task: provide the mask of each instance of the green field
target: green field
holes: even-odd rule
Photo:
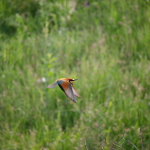
[[[87,1],[81,0],[24,0],[20,1],[16,0],[1,0],[0,3],[0,150],[82,150],[117,149],[132,150],[136,149],[143,150],[150,150],[150,0],[91,0]],[[47,86],[60,78],[78,78],[74,85],[81,98],[77,98],[77,104],[68,99],[58,86],[52,89],[48,89]]]

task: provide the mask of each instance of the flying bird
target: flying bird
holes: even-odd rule
[[[73,85],[73,82],[77,80],[78,79],[63,78],[59,79],[58,79],[52,84],[47,86],[49,87],[46,88],[53,88],[57,83],[61,89],[66,95],[68,98],[74,102],[77,102],[75,98],[75,96],[78,97],[80,97],[78,93],[76,91]]]

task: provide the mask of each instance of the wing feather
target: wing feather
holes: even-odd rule
[[[69,99],[73,101],[73,102],[77,102],[73,93],[71,83],[70,82],[66,82],[68,83],[68,87],[69,88],[65,89],[61,86],[62,85],[58,83],[59,86]],[[64,82],[65,82],[65,81],[64,80]]]
[[[77,93],[72,83],[71,82],[73,92],[75,96],[80,98],[79,94]]]
[[[47,86],[47,88],[53,88],[57,83],[57,81],[56,81],[52,84]]]

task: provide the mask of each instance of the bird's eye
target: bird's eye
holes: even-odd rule
[[[70,83],[73,83],[74,81],[75,80],[70,80]]]

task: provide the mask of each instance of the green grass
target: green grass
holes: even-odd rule
[[[84,140],[85,139],[89,150],[94,150],[101,149],[103,144],[105,150],[110,149],[110,146],[119,149],[110,143],[109,141],[117,142],[124,133],[124,138],[134,144],[138,149],[142,149],[139,128],[139,118],[140,118],[142,136],[144,149],[150,149],[150,64],[150,48],[149,43],[150,39],[149,12],[150,12],[149,1],[136,0],[131,2],[131,1],[108,0],[104,1],[89,1],[89,6],[84,8],[84,1],[59,1],[55,2],[51,1],[44,2],[40,1],[36,1],[35,11],[27,5],[30,0],[24,2],[23,4],[17,3],[7,10],[8,0],[6,4],[5,0],[1,2],[1,17],[3,18],[0,24],[1,29],[0,36],[0,130],[0,149],[21,150],[31,149],[34,150],[41,149],[40,145],[45,149],[49,150],[60,149],[64,150],[69,149],[85,149]],[[77,98],[77,103],[74,103],[68,99],[58,86],[52,89],[47,89],[47,85],[51,84],[57,79],[63,77],[78,78],[74,85],[81,98]],[[122,140],[117,143],[124,149],[135,149],[133,145]],[[46,82],[42,82],[41,77],[46,78]],[[107,140],[107,145],[105,142],[105,136]],[[139,117],[138,116],[137,108],[139,112]]]

